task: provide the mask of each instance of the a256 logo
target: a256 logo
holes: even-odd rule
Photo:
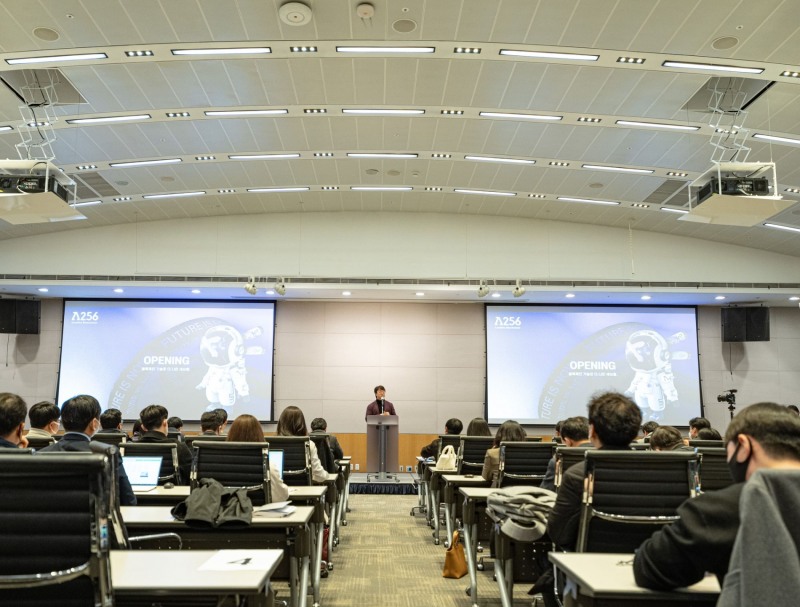
[[[520,327],[522,324],[522,320],[520,316],[496,316],[494,322],[494,327]]]
[[[95,311],[72,311],[71,322],[84,323],[94,323],[98,322],[100,317],[99,312]]]

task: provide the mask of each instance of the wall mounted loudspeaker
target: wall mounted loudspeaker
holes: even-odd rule
[[[40,301],[6,299],[0,300],[0,333],[23,334],[38,334],[40,331]]]
[[[740,308],[721,308],[722,338],[723,342],[770,341],[769,314],[769,308],[763,307],[744,307]]]

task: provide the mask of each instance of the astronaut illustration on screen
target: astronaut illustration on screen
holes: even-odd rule
[[[671,353],[670,347],[686,339],[684,332],[678,332],[666,339],[656,331],[651,329],[637,330],[628,337],[625,347],[625,357],[635,374],[625,394],[634,400],[642,410],[644,416],[654,420],[659,420],[668,402],[678,403],[678,393],[674,383],[671,361],[686,358],[686,352]]]
[[[200,340],[200,352],[208,369],[200,384],[196,386],[199,391],[204,389],[209,403],[207,410],[212,410],[219,407],[230,408],[240,399],[244,402],[249,401],[250,389],[247,379],[246,354],[262,354],[263,348],[257,347],[245,348],[245,341],[260,336],[263,331],[258,327],[249,330],[244,335],[230,325],[220,324],[208,329]]]

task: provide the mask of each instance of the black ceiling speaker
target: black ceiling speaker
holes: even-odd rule
[[[739,308],[721,308],[722,338],[723,342],[770,341],[769,316],[769,308],[763,307],[743,307]]]
[[[23,334],[38,334],[40,331],[40,311],[41,301],[25,300],[3,299],[0,302],[0,333]]]

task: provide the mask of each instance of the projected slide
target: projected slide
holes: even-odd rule
[[[121,410],[125,419],[138,418],[140,411],[149,404],[162,404],[173,414],[187,420],[198,420],[204,411],[223,406],[232,417],[247,412],[264,421],[272,418],[272,389],[274,318],[274,303],[189,302],[65,301],[65,305],[58,391],[59,403],[76,394],[90,394],[98,398],[103,408],[113,407]]]
[[[513,419],[522,423],[550,425],[561,419],[576,415],[586,415],[586,405],[591,395],[599,391],[616,390],[630,396],[641,408],[644,421],[655,420],[661,424],[684,425],[701,411],[697,337],[695,308],[545,306],[486,306],[487,352],[487,416],[491,424]]]

